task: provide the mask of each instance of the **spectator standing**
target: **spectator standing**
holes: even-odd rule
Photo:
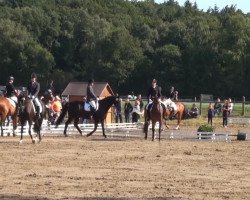
[[[125,104],[124,105],[124,109],[125,121],[126,123],[130,123],[130,117],[133,110],[133,107],[130,102],[129,98],[127,98]]]
[[[234,106],[230,97],[228,100],[229,113],[227,114],[230,115],[232,113],[233,107]]]
[[[115,121],[117,124],[119,120],[121,124],[122,122],[122,100],[123,99],[119,98],[119,102],[115,107]]]
[[[224,104],[222,108],[223,120],[223,127],[226,128],[227,128],[228,112],[229,114],[228,100],[225,100]]]
[[[217,100],[214,105],[214,116],[217,115],[219,115],[221,112],[222,107],[221,103],[220,98],[217,98]]]
[[[213,108],[212,103],[209,103],[208,110],[208,125],[209,123],[212,127],[212,123],[214,111]]]
[[[135,103],[132,114],[132,123],[136,123],[139,121],[140,115],[135,111],[140,111],[140,102],[137,100],[135,100]]]
[[[175,88],[172,86],[171,85],[169,97],[172,101],[178,101],[178,91],[175,91]]]
[[[138,94],[137,99],[139,101],[140,105],[140,111],[142,112],[144,109],[144,104],[142,99],[141,94]]]

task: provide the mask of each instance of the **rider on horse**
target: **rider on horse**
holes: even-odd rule
[[[93,89],[94,81],[95,80],[91,79],[88,81],[87,90],[87,103],[88,101],[91,106],[93,110],[93,111],[97,111],[99,106],[98,102],[98,98],[95,94]]]
[[[148,91],[147,98],[148,98],[147,115],[147,121],[151,120],[150,119],[150,111],[152,107],[153,103],[153,99],[155,98],[159,99],[160,102],[164,112],[162,113],[166,113],[166,109],[165,105],[161,102],[160,98],[162,97],[161,91],[161,87],[157,85],[157,80],[155,79],[153,79],[152,84]]]
[[[38,95],[40,91],[40,85],[37,81],[37,75],[34,73],[32,73],[31,77],[31,81],[29,83],[27,88],[28,96],[31,99],[35,106],[37,110],[36,114],[39,119],[41,112],[42,114],[42,106],[38,98]]]
[[[6,85],[6,97],[10,99],[14,102],[16,106],[16,111],[17,109],[18,102],[17,95],[17,91],[14,86],[13,84],[14,80],[14,77],[12,76],[10,76],[8,80],[8,83]]]

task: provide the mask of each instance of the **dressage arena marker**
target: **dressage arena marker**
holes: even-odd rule
[[[169,130],[167,129],[163,131],[162,137],[163,139],[178,140],[190,140],[207,141],[211,141],[213,142],[218,141],[222,141],[231,142],[230,137],[236,135],[231,135],[227,132],[202,132],[182,130]],[[112,123],[110,124],[106,124],[105,128],[108,136],[111,138],[117,137],[136,138],[144,138],[144,134],[142,131],[143,127],[143,123]],[[56,129],[54,125],[48,125],[47,119],[43,121],[42,130],[41,132],[43,136],[63,136],[64,124],[58,126]],[[79,124],[80,129],[83,131],[83,135],[85,135],[89,132],[93,130],[95,124]],[[80,135],[76,129],[73,124],[69,124],[68,129],[68,133],[71,135]],[[12,135],[12,129],[11,124],[9,127],[5,126],[4,129],[4,135]],[[102,130],[99,124],[97,130],[95,134],[101,136],[102,134]],[[28,126],[24,126],[24,135],[28,137]],[[18,126],[16,132],[15,130],[16,135],[20,136],[21,128],[22,127]],[[250,139],[249,135],[246,140]],[[156,138],[159,136],[156,134]],[[158,125],[155,126],[158,128]],[[148,128],[151,129],[151,126]]]

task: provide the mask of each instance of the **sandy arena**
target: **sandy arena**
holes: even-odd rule
[[[0,200],[67,199],[77,200],[84,199],[154,199],[181,199],[250,199],[250,141],[233,141],[229,143],[224,142],[165,140],[158,142],[136,138],[132,139],[126,138],[108,138],[104,140],[102,136],[82,137],[78,136],[62,137],[48,137],[43,137],[41,144],[32,144],[29,137],[24,138],[23,144],[19,144],[19,137],[0,137]]]

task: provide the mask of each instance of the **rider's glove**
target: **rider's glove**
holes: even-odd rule
[[[36,98],[34,97],[36,96],[32,96],[32,99]]]

